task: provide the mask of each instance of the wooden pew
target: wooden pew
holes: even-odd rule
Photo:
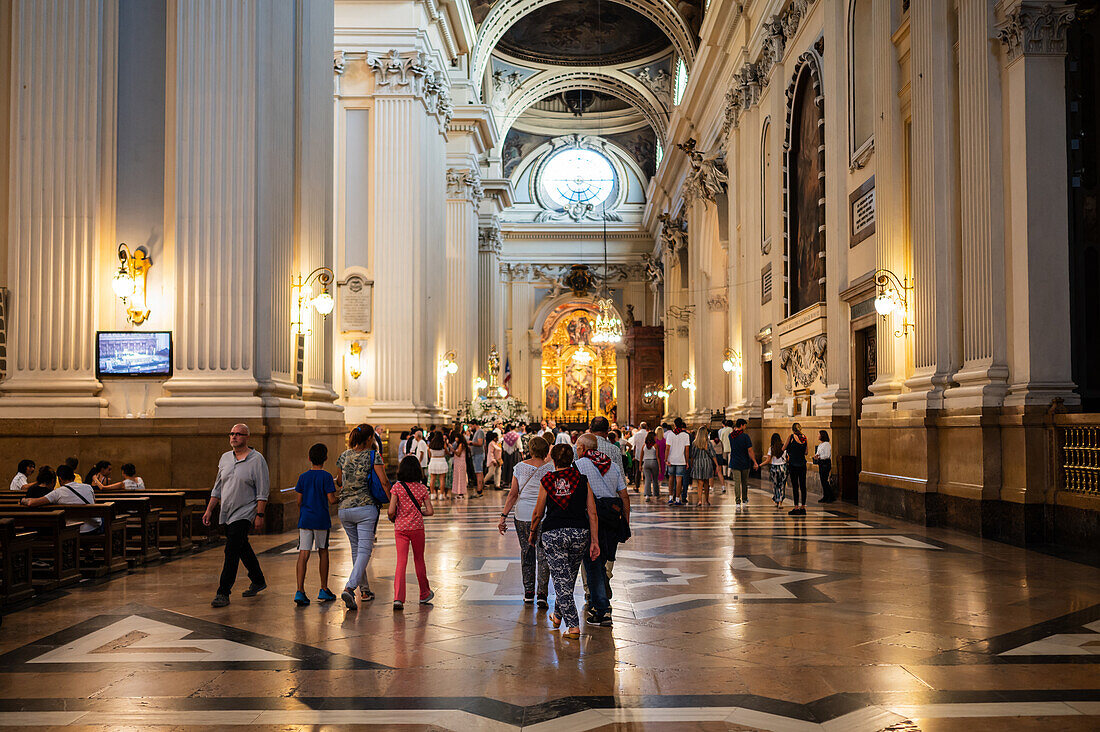
[[[16,508],[8,512],[6,507],[0,507],[0,520],[11,519],[17,531],[28,530],[35,532],[32,544],[32,560],[41,562],[43,566],[31,566],[31,582],[37,592],[45,592],[79,583],[81,578],[80,565],[80,538],[79,529],[82,522],[67,519],[64,511],[57,509],[40,510],[25,508]]]
[[[160,509],[152,507],[150,499],[144,497],[119,495],[103,496],[96,496],[98,502],[109,501],[115,504],[118,518],[122,520],[124,515],[129,517],[125,519],[126,527],[125,531],[126,537],[125,554],[127,561],[140,565],[148,564],[164,559],[159,549]]]
[[[67,520],[86,522],[98,519],[102,525],[102,532],[80,533],[80,571],[87,578],[99,578],[128,569],[126,558],[126,534],[128,515],[113,502],[90,504],[50,504],[49,509],[64,511]],[[11,517],[21,511],[28,512],[38,510],[0,500],[0,511]]]
[[[183,491],[127,491],[125,492],[106,492],[97,494],[97,500],[112,500],[136,498],[145,498],[149,500],[150,507],[159,511],[158,548],[163,555],[173,557],[192,551],[193,545],[191,532],[194,509],[194,505],[188,502]]]
[[[34,594],[31,574],[34,539],[37,534],[33,531],[17,531],[15,521],[11,519],[0,519],[0,607],[6,609],[30,599]]]

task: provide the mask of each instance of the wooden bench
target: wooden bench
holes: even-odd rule
[[[148,498],[150,507],[159,511],[158,548],[163,555],[173,557],[192,551],[194,546],[192,538],[192,523],[195,506],[188,502],[185,493],[181,491],[127,491],[125,492],[105,492],[97,495],[97,500],[112,500],[139,498]]]
[[[126,535],[128,515],[113,502],[90,504],[49,504],[50,509],[63,511],[67,520],[85,522],[99,520],[103,531],[80,533],[80,571],[86,578],[99,578],[129,569],[126,559]],[[38,510],[45,507],[23,507],[16,503],[0,500],[0,511],[11,518],[13,514]]]
[[[126,535],[125,554],[127,561],[137,565],[149,564],[164,559],[159,549],[160,509],[154,508],[147,497],[112,495],[108,496],[97,496],[97,501],[110,501],[116,505],[117,515],[120,520],[126,515]]]
[[[38,592],[46,592],[75,584],[81,580],[80,563],[80,522],[67,519],[64,511],[57,509],[37,509],[0,507],[0,520],[11,519],[17,531],[29,530],[33,532],[31,579],[34,589]]]
[[[0,608],[7,609],[33,597],[34,591],[31,574],[32,568],[33,547],[36,534],[34,531],[18,531],[14,519],[0,519]]]

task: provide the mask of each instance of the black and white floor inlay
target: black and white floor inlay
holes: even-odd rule
[[[944,665],[1010,663],[1100,663],[1100,604],[1088,608],[1005,634],[970,644],[956,650],[946,652],[929,659],[927,663]]]
[[[100,615],[0,656],[0,667],[9,672],[71,672],[75,670],[99,671],[123,665],[129,668],[145,666],[161,670],[250,669],[387,669],[383,665],[301,644],[154,608],[132,605],[120,609],[120,614]]]

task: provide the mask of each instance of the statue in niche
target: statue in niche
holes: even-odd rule
[[[566,371],[565,385],[566,393],[566,410],[571,411],[590,411],[592,407],[592,393],[593,369],[591,365],[577,364],[572,364]]]
[[[560,408],[560,389],[556,383],[550,383],[546,385],[544,405],[547,412],[552,413],[556,413]]]
[[[791,263],[789,289],[790,315],[823,300],[824,259],[820,256],[823,251],[823,212],[820,203],[824,196],[824,185],[821,175],[820,135],[821,111],[815,102],[815,94],[810,72],[804,71],[799,79],[793,101],[788,162],[791,172],[789,205],[789,259]]]

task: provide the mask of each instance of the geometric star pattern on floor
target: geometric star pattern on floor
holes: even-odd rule
[[[958,649],[942,653],[923,662],[932,665],[957,665],[1014,663],[1019,664],[1060,664],[1068,662],[1091,664],[1100,663],[1100,604],[1014,631],[965,645]]]

